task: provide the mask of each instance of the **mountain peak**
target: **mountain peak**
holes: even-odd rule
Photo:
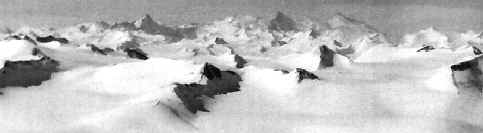
[[[153,20],[153,18],[148,14],[144,14],[146,15],[134,23],[135,27],[144,31],[151,34],[157,32],[160,26],[157,22]]]
[[[283,13],[279,11],[278,11],[275,18],[270,21],[269,29],[271,30],[286,31],[293,31],[297,30],[296,24],[295,20],[294,20],[288,16]]]

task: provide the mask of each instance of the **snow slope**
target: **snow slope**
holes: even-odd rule
[[[232,17],[200,26],[196,38],[192,39],[184,38],[177,42],[157,41],[163,39],[163,35],[150,35],[137,30],[113,29],[94,24],[82,31],[76,26],[47,32],[35,30],[34,34],[58,34],[71,40],[70,44],[52,46],[48,44],[40,44],[36,46],[48,56],[60,62],[61,71],[53,74],[51,79],[38,86],[1,88],[0,103],[0,132],[17,133],[132,133],[137,132],[150,133],[295,133],[331,132],[344,133],[471,133],[483,132],[482,98],[457,94],[456,88],[452,83],[450,66],[459,62],[464,58],[473,57],[473,52],[469,49],[456,50],[438,49],[428,52],[416,52],[417,47],[393,47],[370,41],[373,34],[361,22],[344,21],[344,27],[353,30],[362,30],[352,34],[346,31],[352,41],[351,45],[356,46],[357,56],[350,56],[339,54],[334,55],[334,66],[321,69],[319,47],[324,45],[337,52],[332,40],[343,38],[331,33],[341,25],[336,25],[318,37],[311,37],[309,31],[300,31],[287,34],[286,44],[279,46],[272,46],[273,36],[267,29],[266,25],[251,17]],[[212,99],[206,98],[208,112],[190,113],[173,90],[177,84],[204,83],[207,77],[202,76],[204,62],[211,63],[223,70],[229,70],[241,76],[240,91],[216,96]],[[118,47],[127,41],[138,43],[135,47],[147,53],[150,59],[142,60],[130,58]],[[19,41],[16,43],[0,44],[14,54],[1,54],[9,58],[29,50],[32,46]],[[302,68],[317,75],[321,80],[302,80],[299,84],[296,68]],[[100,56],[84,46],[88,43],[114,49],[113,53]],[[243,68],[235,68],[235,54],[245,58],[249,64]],[[217,45],[216,38],[223,38],[227,43]]]

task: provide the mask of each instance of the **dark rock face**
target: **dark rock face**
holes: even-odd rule
[[[248,62],[242,57],[237,54],[235,54],[234,59],[236,63],[236,68],[241,68],[245,67],[245,66]]]
[[[49,35],[50,36],[42,37],[37,37],[36,39],[37,41],[42,43],[46,43],[54,41],[58,41],[59,43],[66,44],[70,42],[65,38],[63,38],[59,37],[59,38]]]
[[[128,48],[124,49],[124,52],[126,52],[128,56],[128,57],[133,58],[139,59],[141,60],[145,60],[149,59],[149,58],[145,52],[138,48]]]
[[[298,74],[298,80],[299,84],[302,80],[306,79],[317,80],[321,79],[319,77],[312,73],[300,68],[296,68],[296,70]]]
[[[222,38],[218,38],[218,36],[215,40],[215,43],[218,44],[228,44],[228,42],[227,42]]]
[[[272,20],[270,22],[268,29],[274,31],[285,31],[283,32],[291,31],[295,31],[299,30],[297,29],[295,20],[294,20],[281,12],[277,12],[277,13],[276,17]]]
[[[43,81],[51,79],[51,74],[58,71],[59,62],[56,61],[45,56],[39,60],[19,61],[6,61],[3,68],[0,71],[0,88],[11,86],[17,86],[26,87],[31,86],[40,85]]]
[[[192,113],[196,113],[198,111],[209,112],[205,106],[204,97],[212,98],[216,95],[225,94],[240,91],[240,87],[239,82],[242,81],[240,76],[234,72],[230,71],[222,71],[218,68],[208,63],[206,63],[202,73],[203,76],[207,77],[207,84],[205,85],[195,83],[185,84],[176,84],[174,90],[176,94],[181,100],[186,108]]]
[[[205,106],[205,103],[203,99],[203,91],[205,87],[206,86],[194,83],[190,83],[192,84],[176,84],[176,86],[174,89],[174,91],[178,97],[183,103],[186,109],[188,109],[190,112],[195,113],[198,111],[206,112],[210,112],[209,111]]]
[[[454,65],[451,66],[451,70],[454,71],[464,71],[470,69],[476,69],[478,66],[478,62],[476,61],[472,61],[474,60],[470,61],[462,62],[461,63]]]
[[[207,81],[206,90],[205,88],[204,95],[205,95],[212,98],[216,95],[225,94],[229,93],[234,92],[240,91],[240,87],[239,82],[243,80],[242,79],[241,76],[240,76],[234,72],[230,71],[221,71],[221,76],[220,78],[216,78]]]
[[[319,48],[321,55],[320,54],[320,59],[321,59],[319,64],[319,68],[325,68],[334,66],[334,58],[335,52],[327,47],[327,46],[324,45]]]
[[[207,63],[206,63],[203,69],[202,75],[206,76],[209,79],[207,80],[212,80],[216,78],[221,78],[221,70],[219,69],[215,66],[211,64]]]
[[[160,25],[154,21],[150,15],[148,14],[147,14],[140,20],[139,21],[140,25],[138,25],[137,29],[143,30],[145,32],[149,34],[156,34],[158,31],[159,33],[158,29]]]
[[[92,44],[89,44],[86,46],[90,47],[90,50],[95,53],[97,53],[103,55],[107,55],[109,53],[114,52],[114,50],[110,48],[104,48],[102,49]]]
[[[433,46],[432,46],[426,45],[428,46],[422,46],[424,47],[420,49],[415,52],[420,52],[425,51],[423,52],[428,52],[435,49]]]
[[[473,49],[473,53],[476,55],[481,55],[482,53],[482,51],[478,48],[474,46],[472,47]]]
[[[483,91],[483,80],[482,75],[483,73],[479,65],[479,58],[481,57],[479,57],[472,60],[467,61],[454,65],[451,66],[453,83],[458,89],[458,93],[465,92],[476,93],[481,94]]]

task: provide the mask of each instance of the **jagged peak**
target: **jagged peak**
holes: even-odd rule
[[[284,31],[294,31],[298,30],[296,26],[296,21],[287,15],[283,13],[280,11],[279,10],[276,14],[276,17],[270,21],[269,29],[271,30]]]
[[[141,28],[147,26],[149,27],[154,26],[159,26],[159,24],[155,21],[154,20],[149,14],[145,14],[143,17],[138,20],[134,22],[134,24],[137,28]]]

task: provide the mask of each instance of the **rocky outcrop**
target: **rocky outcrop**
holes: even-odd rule
[[[228,42],[227,42],[222,38],[218,38],[218,36],[215,40],[215,44],[228,44]]]
[[[246,60],[241,56],[237,54],[235,54],[234,59],[236,63],[236,68],[240,68],[238,69],[243,68],[244,68],[247,63],[248,63],[247,60]]]
[[[149,59],[149,58],[145,52],[138,48],[127,48],[123,50],[125,51],[123,52],[127,53],[128,57],[142,60],[146,60]]]
[[[460,94],[476,94],[481,95],[483,91],[482,92],[483,86],[483,77],[482,66],[479,66],[480,61],[482,61],[483,57],[479,56],[471,60],[462,62],[451,66],[453,83],[457,87],[459,95]]]
[[[232,71],[222,71],[218,68],[212,64],[206,63],[203,69],[202,75],[207,78],[206,84],[191,83],[187,84],[176,84],[174,91],[178,97],[183,103],[186,109],[192,113],[196,113],[199,111],[206,112],[210,112],[205,106],[205,102],[206,98],[214,98],[215,95],[226,94],[228,93],[240,91],[240,87],[239,82],[242,81],[241,77],[236,73]]]
[[[60,43],[65,44],[69,43],[69,41],[65,38],[60,37],[56,37],[49,35],[50,36],[42,37],[36,37],[37,42],[44,43],[46,43],[56,41]]]
[[[335,52],[327,47],[328,46],[322,45],[324,46],[319,47],[320,54],[320,58],[319,69],[324,68],[330,67],[334,66],[334,60]]]
[[[114,50],[110,48],[102,48],[102,49],[98,47],[93,44],[89,44],[86,46],[90,47],[90,50],[95,53],[103,55],[108,55],[106,54],[114,52]]]
[[[191,84],[176,84],[176,86],[174,89],[174,91],[178,97],[183,103],[185,108],[192,113],[195,113],[199,111],[205,112],[209,112],[209,110],[205,108],[205,103],[203,99],[203,91],[205,87],[206,86],[194,83],[189,83]]]
[[[429,46],[424,46],[420,49],[419,49],[415,52],[420,52],[425,51],[423,52],[428,52],[435,49],[433,46],[431,46],[427,45]]]
[[[53,73],[58,71],[59,62],[56,61],[50,58],[45,56],[39,60],[17,61],[5,61],[4,66],[0,71],[0,88],[11,86],[19,86],[24,87],[40,85],[42,82],[50,79],[52,74]]]
[[[296,70],[298,74],[298,81],[299,83],[306,79],[315,80],[319,80],[320,78],[314,74],[310,72],[307,71],[307,70],[299,68],[296,68]]]

